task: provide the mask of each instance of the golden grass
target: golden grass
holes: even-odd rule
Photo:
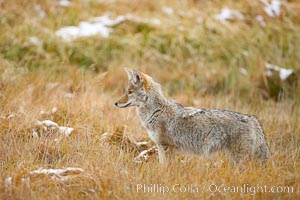
[[[292,68],[298,73],[300,60],[299,52],[300,48],[299,3],[295,1],[290,1],[284,4],[283,14],[274,20],[266,17],[267,27],[262,27],[251,18],[263,13],[261,3],[257,1],[121,1],[98,3],[94,1],[74,1],[71,8],[59,8],[55,1],[19,1],[1,1],[0,59],[0,199],[194,199],[241,199],[298,199],[300,195],[300,124],[299,86],[292,88],[292,95],[277,99],[271,97],[264,71],[264,63],[268,62]],[[121,94],[126,81],[126,76],[123,70],[123,66],[135,66],[139,69],[148,73],[161,83],[165,93],[182,104],[197,107],[227,109],[256,115],[263,125],[270,147],[274,165],[270,162],[264,169],[252,163],[247,163],[235,166],[229,163],[225,157],[218,155],[208,158],[180,155],[179,159],[167,166],[160,166],[156,155],[140,165],[132,161],[141,149],[132,148],[133,144],[123,141],[149,141],[145,130],[141,126],[133,109],[119,109],[113,105]],[[95,37],[79,39],[71,43],[64,43],[52,35],[56,29],[68,25],[76,25],[83,20],[100,15],[109,10],[114,15],[133,13],[138,16],[159,18],[163,24],[159,27],[129,23],[125,23],[116,27],[109,39]],[[240,186],[247,184],[251,186],[293,186],[293,192],[268,193],[239,192],[215,193],[209,192],[209,185]],[[61,125],[76,128],[70,137],[55,135],[45,135],[35,139],[32,135],[36,120],[50,119]],[[234,22],[223,25],[213,20],[213,15],[226,5],[231,8],[239,9],[251,19],[240,22]],[[65,167],[79,167],[85,169],[83,173],[71,174],[67,180],[53,179],[47,175],[34,175],[29,172],[41,168],[63,168]],[[137,184],[157,184],[171,188],[176,184],[198,187],[198,192],[137,192]],[[161,12],[161,7],[166,5],[172,7],[175,11],[184,10],[189,15],[171,17]],[[106,133],[121,134],[121,139],[111,143],[101,140],[101,134]],[[30,36],[37,36],[44,43],[38,47],[26,44]],[[33,8],[38,3],[47,14],[47,18],[40,18]],[[248,76],[242,75],[239,71],[240,66],[248,69]],[[195,22],[195,16],[202,17],[203,23],[199,24]],[[12,176],[12,183],[8,184],[5,179]],[[179,25],[184,26],[184,31],[177,31]],[[57,107],[57,112],[51,113],[53,107]],[[299,77],[296,73],[295,81],[299,83]],[[22,180],[29,177],[29,181]]]

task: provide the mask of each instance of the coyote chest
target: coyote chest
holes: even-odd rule
[[[159,134],[157,134],[157,133],[152,131],[148,129],[147,128],[148,135],[151,140],[156,143],[159,143]]]
[[[137,114],[139,117],[141,121],[143,126],[147,129],[148,135],[153,142],[158,143],[170,143],[170,139],[167,133],[167,130],[166,123],[163,116],[163,111],[159,109],[158,109],[151,112],[145,113],[141,111],[137,110]]]

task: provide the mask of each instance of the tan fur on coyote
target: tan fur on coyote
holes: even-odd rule
[[[125,89],[125,94],[114,104],[121,108],[132,106],[136,106],[136,112],[143,125],[147,130],[150,138],[158,146],[159,160],[162,163],[173,156],[176,151],[198,155],[204,155],[208,156],[215,152],[221,152],[228,156],[235,163],[249,159],[253,159],[265,163],[270,158],[270,153],[262,127],[255,116],[225,110],[211,109],[200,109],[189,107],[184,107],[172,100],[167,99],[163,94],[160,85],[149,76],[141,72],[125,68],[128,78],[128,84]]]

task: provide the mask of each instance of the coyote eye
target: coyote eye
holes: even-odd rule
[[[129,89],[128,94],[132,94],[133,92],[134,91],[130,90]]]

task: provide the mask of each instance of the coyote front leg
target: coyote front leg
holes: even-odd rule
[[[175,156],[175,151],[174,147],[167,145],[161,144],[157,144],[158,151],[159,161],[161,164],[168,162],[170,162]]]

